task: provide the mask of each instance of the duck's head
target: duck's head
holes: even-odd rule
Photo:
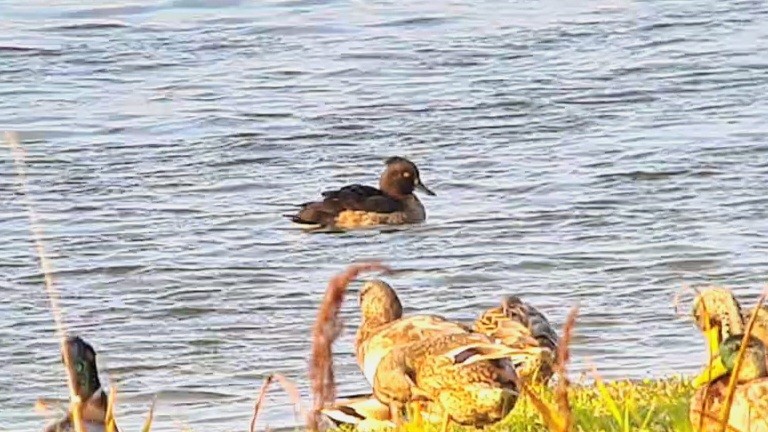
[[[90,399],[93,394],[101,387],[96,362],[96,353],[92,346],[78,336],[69,336],[66,341],[69,358],[69,362],[76,375],[75,383],[75,393],[84,401]]]
[[[401,198],[413,193],[417,188],[430,195],[436,195],[422,183],[417,166],[412,162],[402,157],[394,156],[386,160],[386,168],[380,177],[379,188],[388,195],[397,198]]]
[[[734,334],[744,334],[744,325],[740,306],[730,290],[718,287],[712,287],[701,291],[694,300],[692,313],[697,327],[704,333],[710,348],[711,353],[716,354],[722,341]]]
[[[401,318],[403,313],[401,303],[393,288],[387,283],[379,279],[375,279],[364,282],[359,294],[359,301],[363,322],[374,322],[384,324]]]
[[[721,344],[719,354],[693,381],[693,386],[698,387],[714,381],[719,378],[733,372],[735,368],[737,358],[742,345],[743,334],[728,336]],[[747,341],[747,346],[737,376],[737,382],[740,383],[748,382],[759,378],[768,377],[768,371],[766,368],[766,349],[763,343],[757,338],[750,335]]]

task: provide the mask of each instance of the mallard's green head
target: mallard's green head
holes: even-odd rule
[[[75,385],[75,392],[84,401],[90,398],[101,386],[98,375],[96,360],[96,353],[92,346],[78,336],[69,336],[66,341],[71,366],[75,372],[76,376]]]
[[[709,383],[725,375],[733,373],[742,344],[743,334],[728,336],[722,343],[720,347],[719,355],[694,380],[693,385],[696,387]],[[749,336],[742,361],[738,371],[737,382],[740,383],[748,382],[763,377],[768,377],[768,371],[766,368],[766,348],[760,340],[752,336]]]

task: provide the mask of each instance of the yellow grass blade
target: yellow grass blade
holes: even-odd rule
[[[620,427],[622,426],[623,422],[623,416],[616,402],[612,397],[609,392],[594,366],[592,371],[597,389],[602,401],[603,401]]]
[[[156,398],[153,398],[147,417],[144,424],[142,428],[142,432],[150,432],[153,421]]]
[[[117,395],[116,385],[113,382],[110,389],[107,405],[107,410],[105,416],[106,432],[116,432],[116,423],[114,417],[114,407]]]

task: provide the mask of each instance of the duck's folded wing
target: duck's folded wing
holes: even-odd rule
[[[295,214],[285,216],[290,218],[294,222],[302,224],[316,224],[328,226],[333,225],[337,216],[345,211],[362,211],[376,213],[390,213],[402,210],[403,206],[401,202],[385,195],[378,189],[368,186],[354,184],[335,190],[326,191],[322,193],[323,201],[310,202],[300,205],[300,210]]]
[[[504,301],[501,307],[492,308],[484,312],[476,321],[474,325],[475,330],[492,337],[507,345],[516,347],[533,346],[540,346],[554,351],[559,343],[557,334],[545,316],[533,306],[521,301],[518,297],[508,296]]]
[[[382,359],[395,347],[404,345],[430,338],[455,334],[469,334],[472,330],[460,323],[450,321],[436,315],[414,315],[396,321],[380,329],[377,333],[361,344],[358,353],[360,366],[369,383],[373,384],[377,368]]]
[[[402,204],[398,201],[387,196],[380,190],[373,187],[357,184],[353,184],[337,190],[323,192],[324,201],[332,201],[341,211],[346,210],[362,211],[380,213],[391,213],[402,209]]]
[[[321,194],[324,198],[333,199],[353,198],[360,197],[367,197],[381,195],[382,193],[379,189],[369,186],[358,184],[353,184],[334,190],[323,191]]]

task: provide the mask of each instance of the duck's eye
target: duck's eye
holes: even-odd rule
[[[407,178],[411,177],[411,173],[406,171],[406,172],[403,173],[403,177]]]
[[[75,367],[76,371],[79,373],[83,372],[84,370],[84,364],[81,362],[76,362]]]

